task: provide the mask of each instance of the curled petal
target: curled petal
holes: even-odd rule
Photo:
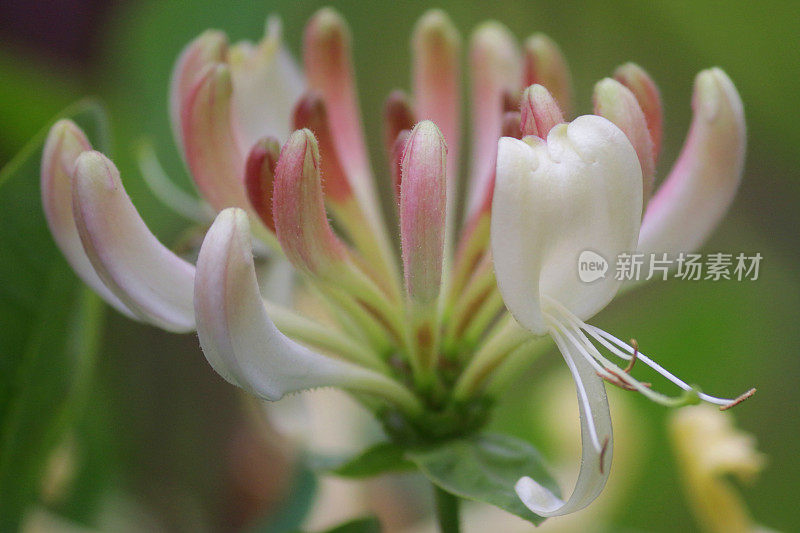
[[[199,254],[195,290],[195,308],[200,342],[206,357],[214,369],[228,381],[263,399],[277,400],[289,393],[324,386],[334,386],[378,395],[391,399],[408,410],[419,411],[418,403],[406,389],[384,375],[314,352],[280,333],[268,316],[259,292],[253,261],[250,232],[246,214],[241,209],[227,209],[220,213],[207,234]]]
[[[584,508],[597,498],[604,487],[610,472],[613,445],[611,420],[608,402],[602,378],[597,375],[592,365],[579,355],[573,355],[560,333],[555,332],[554,337],[575,381],[580,411],[582,450],[581,465],[576,485],[570,497],[564,501],[547,489],[529,477],[523,477],[516,484],[515,489],[522,502],[533,512],[544,517],[565,515]]]
[[[527,88],[523,94],[520,108],[521,116],[521,127],[523,136],[534,135],[542,138],[546,138],[551,129],[556,125],[564,122],[564,117],[556,101],[547,89],[543,85],[536,84]]]
[[[89,151],[81,154],[75,164],[73,187],[73,208],[75,220],[84,248],[97,273],[109,289],[133,312],[143,320],[170,331],[185,332],[195,329],[192,297],[195,268],[163,246],[149,230],[131,202],[121,183],[119,173],[111,161],[98,152]]]
[[[293,133],[282,149],[276,169],[273,199],[273,210],[277,237],[288,259],[298,268],[307,273],[329,277],[340,271],[348,256],[347,249],[331,229],[325,210],[320,173],[320,158],[316,139],[310,130],[304,129]]]
[[[579,255],[588,249],[612,262],[620,252],[634,250],[641,218],[641,172],[636,153],[624,133],[606,119],[592,115],[580,117],[569,124],[558,125],[550,131],[546,142],[536,137],[527,137],[522,141],[506,137],[499,141],[497,173],[491,216],[491,245],[498,285],[507,307],[521,324],[535,334],[544,334],[547,330],[541,307],[545,297],[552,298],[584,320],[604,308],[620,287],[612,273],[590,283],[581,283],[578,273]]]
[[[437,299],[441,283],[446,211],[446,157],[447,149],[442,134],[432,121],[422,121],[413,129],[403,152],[400,209],[400,220],[402,253],[407,293],[412,301],[427,304]]]
[[[614,78],[628,88],[635,96],[645,116],[653,145],[654,159],[657,163],[661,148],[663,115],[659,89],[655,83],[646,71],[634,63],[627,63],[615,69]]]
[[[275,171],[280,152],[280,146],[276,138],[266,137],[257,142],[251,149],[245,167],[245,182],[248,198],[253,209],[258,215],[263,223],[274,233],[275,227],[273,213],[273,191]]]
[[[734,198],[742,176],[746,143],[746,129],[742,102],[732,82],[722,70],[715,68],[700,72],[695,81],[693,104],[694,116],[689,133],[676,164],[649,204],[643,220],[638,250],[646,253],[655,252],[671,254],[695,250],[703,243],[724,215]]]
[[[473,122],[472,165],[470,182],[467,200],[467,217],[479,209],[494,172],[497,152],[497,140],[501,136],[505,100],[507,94],[517,92],[521,86],[521,74],[519,52],[513,36],[507,28],[496,22],[488,22],[479,27],[473,34],[470,45],[470,59],[472,78],[472,96]]]
[[[181,111],[186,101],[190,97],[193,88],[199,76],[209,64],[220,63],[225,61],[228,51],[227,37],[220,31],[208,30],[186,46],[179,56],[173,69],[170,85],[170,116],[174,135],[179,146],[183,147],[181,120]]]
[[[643,175],[643,205],[646,205],[652,193],[655,173],[655,165],[653,145],[645,116],[634,94],[622,84],[607,77],[596,84],[594,91],[594,102],[595,114],[605,117],[611,121],[624,132],[637,152]]]
[[[250,146],[264,136],[274,137],[282,141],[287,138],[291,130],[291,108],[304,91],[305,82],[299,68],[294,59],[282,43],[282,33],[280,20],[276,17],[270,17],[267,21],[264,39],[255,45],[246,42],[238,43],[231,48],[229,59],[234,91],[233,101],[237,123],[243,136],[241,140],[244,146]]]
[[[569,115],[572,102],[572,85],[570,71],[563,54],[557,44],[547,36],[540,33],[529,37],[523,45],[524,61],[524,85],[529,86],[535,84],[543,85],[554,96],[560,107]]]
[[[60,120],[51,127],[44,148],[41,170],[41,192],[44,213],[52,236],[67,261],[79,277],[107,302],[120,312],[132,318],[133,314],[108,288],[98,276],[84,250],[73,215],[72,196],[72,173],[76,160],[81,153],[91,149],[91,145],[81,129],[71,120]]]

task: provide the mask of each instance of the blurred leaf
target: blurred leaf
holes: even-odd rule
[[[540,523],[545,519],[533,513],[521,502],[513,487],[521,476],[529,476],[559,495],[558,487],[543,465],[540,455],[529,443],[509,436],[496,434],[483,434],[472,438],[455,440],[428,450],[408,453],[407,457],[416,464],[427,478],[438,487],[461,498],[492,504],[535,524]]]
[[[4,230],[0,235],[0,256],[14,260],[0,262],[0,369],[0,506],[0,531],[14,530],[26,507],[37,498],[47,454],[61,439],[80,408],[86,395],[96,357],[103,314],[103,304],[78,281],[52,241],[41,209],[39,189],[39,167],[42,143],[47,132],[44,128],[0,173],[0,225]],[[104,109],[96,102],[82,101],[72,106],[59,116],[72,118],[102,147],[107,147],[107,129]]]
[[[271,515],[265,523],[252,529],[253,533],[280,533],[296,530],[306,517],[311,508],[317,489],[317,479],[309,468],[305,467],[299,469],[284,502],[279,505],[279,511]]]
[[[366,518],[355,519],[327,530],[323,533],[381,533],[382,529],[379,520],[374,517],[364,517]]]
[[[325,459],[318,465],[318,469],[337,476],[356,479],[366,478],[385,473],[406,471],[414,469],[415,465],[405,458],[406,448],[390,442],[383,442],[369,448],[353,457],[343,460],[333,460]]]

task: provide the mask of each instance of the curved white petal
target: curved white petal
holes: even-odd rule
[[[612,459],[613,440],[609,407],[603,381],[596,373],[591,364],[578,354],[573,355],[570,351],[570,344],[564,341],[559,332],[554,332],[553,336],[575,380],[580,410],[582,449],[581,465],[576,485],[570,497],[565,502],[547,489],[529,477],[523,477],[515,484],[515,489],[522,502],[533,512],[541,516],[558,516],[568,514],[584,508],[594,501],[604,487],[609,475]]]
[[[194,267],[163,246],[149,230],[131,202],[121,182],[118,169],[100,152],[88,151],[81,154],[76,161],[73,180],[73,208],[75,221],[83,246],[97,273],[109,289],[132,311],[143,320],[170,331],[185,332],[194,330],[193,294]]]
[[[669,175],[649,203],[643,220],[639,242],[639,250],[646,253],[667,253],[690,252],[700,247],[724,215],[734,198],[742,176],[746,143],[746,129],[742,102],[732,82],[722,70],[715,68],[700,72],[695,81],[693,101],[694,118],[680,156]]]
[[[583,283],[578,276],[578,259],[583,251],[590,250],[600,255],[612,265],[618,253],[635,249],[641,216],[642,194],[642,176],[636,152],[623,132],[607,119],[591,115],[578,118],[570,124],[559,124],[550,131],[546,142],[533,136],[523,141],[505,137],[499,141],[497,174],[492,211],[491,233],[492,251],[499,288],[507,307],[521,324],[536,335],[548,332],[541,310],[543,296],[552,298],[584,320],[601,310],[613,297],[619,286],[611,266],[605,276],[590,283]]]
[[[295,103],[304,92],[305,82],[297,63],[282,43],[281,24],[277,18],[269,18],[267,26],[266,34],[261,42],[255,45],[245,42],[239,43],[230,50],[230,65],[233,82],[233,102],[237,120],[241,130],[243,146],[249,147],[264,136],[276,137],[282,142],[286,140],[291,130],[291,113]]]
[[[232,208],[221,212],[207,234],[199,254],[195,287],[195,309],[199,339],[207,359],[214,369],[228,381],[262,398],[276,401],[288,393],[324,386],[334,386],[376,394],[390,398],[411,409],[416,402],[404,388],[385,376],[312,351],[282,334],[268,316],[259,292],[253,262],[249,224],[244,210]]]
[[[57,245],[69,264],[80,278],[108,303],[120,312],[132,318],[133,314],[105,285],[95,271],[83,248],[73,216],[71,175],[77,158],[83,152],[92,149],[88,139],[78,126],[71,121],[64,119],[54,124],[49,132],[44,149],[41,168],[41,191],[43,208],[49,229]]]

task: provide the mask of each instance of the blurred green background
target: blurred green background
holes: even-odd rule
[[[800,85],[800,10],[794,2],[609,1],[592,3],[542,0],[490,2],[480,1],[351,1],[334,3],[351,24],[362,109],[376,170],[384,169],[380,118],[382,101],[393,88],[409,88],[409,36],[415,20],[429,7],[445,8],[465,37],[483,19],[496,18],[521,39],[538,30],[559,42],[572,67],[579,113],[591,111],[591,86],[624,61],[635,61],[649,71],[661,88],[665,111],[665,143],[658,176],[663,177],[679,150],[690,120],[689,102],[694,74],[705,67],[720,66],[731,76],[745,103],[749,142],[744,183],[728,217],[704,248],[708,251],[762,253],[761,277],[757,282],[657,282],[619,298],[596,319],[598,325],[624,338],[633,336],[666,366],[713,393],[730,394],[758,386],[758,396],[734,411],[740,427],[755,434],[770,463],[756,483],[742,490],[757,521],[785,532],[800,528],[800,511],[794,503],[800,474],[797,444],[800,433],[800,327],[800,235],[800,107],[795,96]],[[90,336],[97,335],[96,366],[86,361],[95,379],[77,385],[63,376],[70,371],[47,362],[47,344],[76,334],[57,336],[73,316],[68,309],[99,316],[96,302],[82,293],[42,230],[34,166],[27,185],[0,188],[0,374],[0,400],[15,400],[0,409],[19,409],[18,390],[31,385],[36,409],[50,416],[65,397],[77,396],[75,416],[59,415],[50,444],[63,441],[63,426],[79,446],[75,493],[56,500],[53,506],[70,519],[88,523],[108,494],[129,496],[174,531],[227,530],[251,520],[268,522],[277,510],[304,504],[285,501],[285,487],[299,481],[281,460],[268,461],[257,479],[242,482],[232,472],[231,443],[248,431],[240,396],[209,369],[193,336],[172,336],[131,322],[111,312]],[[288,47],[297,54],[304,22],[323,2],[136,1],[122,2],[13,2],[0,9],[0,166],[4,165],[60,110],[85,95],[97,96],[109,110],[113,135],[112,157],[121,169],[126,188],[150,227],[167,243],[175,243],[188,224],[162,207],[147,190],[134,163],[134,143],[150,135],[168,172],[189,187],[172,139],[167,118],[166,90],[173,61],[184,45],[207,27],[223,28],[232,40],[260,38],[267,13],[280,14]],[[638,398],[628,398],[636,417],[628,422],[630,447],[642,446],[643,462],[625,503],[613,512],[615,528],[651,531],[693,530],[694,524],[684,501],[664,427],[667,411]],[[496,421],[547,449],[546,428],[527,427],[509,415],[526,403],[540,373],[521,380]],[[277,457],[274,446],[250,437],[260,456]]]

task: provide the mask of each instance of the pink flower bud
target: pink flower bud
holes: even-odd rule
[[[441,284],[446,212],[446,146],[441,131],[430,121],[423,121],[417,125],[411,133],[403,154],[400,211],[401,243],[407,293],[411,300],[424,304],[432,302],[437,298]]]
[[[521,124],[522,136],[534,135],[545,139],[552,128],[556,125],[564,122],[564,117],[556,101],[550,93],[544,86],[537,84],[527,88],[523,94],[521,105]]]
[[[331,275],[333,268],[345,262],[347,255],[346,247],[333,232],[329,224],[324,204],[320,172],[320,159],[317,141],[309,129],[294,131],[283,148],[276,168],[273,201],[273,212],[277,237],[286,255],[297,268],[307,273],[325,276]]]

